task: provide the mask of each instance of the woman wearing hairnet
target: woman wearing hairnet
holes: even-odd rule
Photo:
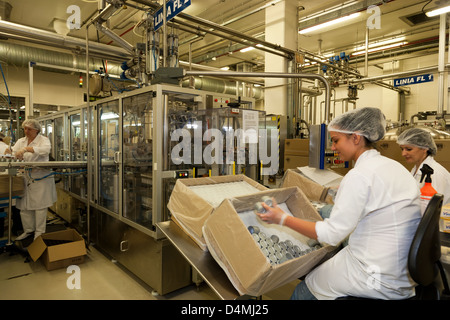
[[[364,108],[353,110],[335,118],[328,126],[332,143],[332,150],[339,153],[340,158],[345,161],[355,161],[354,168],[345,175],[337,192],[335,203],[329,218],[316,222],[306,221],[286,214],[277,206],[273,208],[263,205],[268,213],[259,215],[265,222],[282,224],[308,237],[330,245],[338,245],[349,235],[348,245],[331,258],[312,270],[293,292],[291,299],[334,299],[344,296],[381,299],[403,299],[414,296],[414,283],[408,275],[407,258],[411,243],[421,217],[418,187],[413,178],[401,164],[380,154],[373,146],[374,142],[382,139],[385,133],[385,119],[382,112],[375,108]]]
[[[399,144],[402,151],[402,155],[408,164],[415,164],[411,172],[411,173],[419,184],[423,173],[420,170],[425,163],[432,168],[434,172],[431,176],[433,188],[438,192],[444,195],[444,204],[450,203],[450,173],[440,164],[433,158],[437,152],[437,148],[433,138],[429,132],[423,128],[415,127],[404,131],[398,136],[397,143]],[[425,181],[421,181],[420,188],[424,185]]]
[[[21,219],[24,230],[23,234],[19,235],[15,240],[22,240],[34,233],[35,240],[41,234],[46,232],[46,226],[47,210],[57,199],[55,183],[53,176],[43,178],[52,172],[42,168],[34,168],[32,169],[26,169],[24,175],[24,182],[25,186],[23,196],[16,200],[16,206],[20,211]],[[13,155],[17,158],[29,162],[34,162],[49,161],[49,154],[51,150],[51,145],[48,138],[39,134],[41,129],[39,122],[33,119],[26,119],[22,125],[26,137],[20,138],[12,148]],[[44,178],[41,180],[37,179]]]
[[[5,154],[6,149],[8,149],[8,145],[2,140],[6,137],[5,136],[4,134],[0,132],[0,155],[3,154]]]

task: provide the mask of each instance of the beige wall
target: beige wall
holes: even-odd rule
[[[35,68],[33,74],[33,100],[34,104],[45,104],[61,106],[77,106],[83,104],[83,95],[86,90],[85,85],[80,89],[78,84],[79,78],[79,73],[71,74],[45,71],[39,70]],[[10,95],[13,96],[25,97],[27,107],[29,104],[29,73],[27,68],[17,68],[13,66],[6,66],[2,65]],[[6,96],[6,88],[3,83],[0,87],[0,92]]]

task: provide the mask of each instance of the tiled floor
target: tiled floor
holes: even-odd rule
[[[73,273],[68,273],[66,268],[48,271],[40,260],[35,262],[30,259],[25,251],[13,250],[14,246],[7,246],[0,249],[0,300],[57,300],[176,300],[217,300],[218,296],[203,282],[198,287],[194,284],[162,296],[158,295],[147,285],[127,270],[91,245],[86,256],[84,263],[80,264],[80,289],[70,289],[66,283]],[[263,296],[262,300],[284,300],[289,298],[298,281],[294,281]]]
[[[202,283],[198,289],[194,284],[163,296],[154,295],[151,288],[137,279],[119,265],[109,259],[95,248],[91,246],[84,263],[79,265],[81,289],[68,289],[67,282],[72,273],[67,273],[65,268],[51,271],[47,271],[39,259],[37,262],[30,261],[21,253],[4,252],[0,254],[0,300],[33,300],[37,299],[50,300],[56,299],[61,300],[95,300],[99,299],[112,300],[124,299],[137,300],[214,300],[218,298],[206,284]],[[295,285],[293,282],[262,297],[264,299],[288,299]]]

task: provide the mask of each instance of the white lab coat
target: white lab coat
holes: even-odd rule
[[[5,142],[1,141],[0,142],[0,155],[1,155],[5,154],[5,150],[9,147],[8,146]]]
[[[425,183],[425,179],[420,183],[421,178],[423,173],[420,170],[424,164],[428,165],[435,171],[431,176],[433,188],[439,193],[443,194],[444,196],[443,204],[450,203],[450,173],[440,164],[431,156],[428,156],[421,164],[418,170],[416,170],[416,165],[411,171],[411,173],[419,184],[419,188],[423,187]]]
[[[31,172],[26,170],[24,174],[24,192],[22,197],[16,201],[16,207],[21,210],[37,210],[47,208],[51,206],[56,202],[57,198],[55,183],[53,176],[40,180],[32,180],[34,179],[43,177],[51,173],[50,170],[42,168],[33,168]],[[23,148],[28,146],[34,148],[34,153],[28,152],[24,153],[24,161],[31,162],[42,162],[49,161],[49,154],[51,149],[51,145],[48,138],[39,134],[29,145],[27,137],[21,138],[17,142],[12,148],[13,154]]]
[[[333,209],[329,218],[315,224],[319,242],[337,245],[350,234],[348,245],[334,256],[309,273],[305,280],[310,291],[319,299],[334,299],[341,296],[352,296],[385,299],[403,299],[414,295],[414,282],[409,276],[407,265],[407,258],[411,243],[421,217],[418,186],[411,174],[398,162],[383,156],[377,150],[370,150],[363,153],[357,160],[354,168],[347,173],[340,184]]]

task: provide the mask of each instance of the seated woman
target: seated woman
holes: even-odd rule
[[[437,147],[429,131],[419,127],[415,127],[404,131],[398,136],[397,143],[399,144],[402,151],[402,155],[405,159],[407,163],[414,164],[414,168],[410,172],[419,184],[422,177],[421,167],[426,164],[432,168],[434,172],[431,176],[433,188],[439,193],[444,195],[443,205],[450,202],[450,173],[440,164],[433,158],[437,153]],[[424,181],[421,182],[420,188],[424,186]]]
[[[418,186],[406,168],[396,161],[380,155],[373,145],[377,141],[383,138],[385,131],[385,117],[378,108],[363,108],[353,110],[335,118],[328,126],[332,142],[332,150],[338,152],[343,161],[355,161],[354,168],[347,173],[340,184],[329,219],[315,222],[307,221],[286,214],[277,206],[271,208],[263,204],[268,213],[258,214],[263,221],[284,225],[322,243],[337,245],[349,236],[349,244],[331,258],[310,272],[294,291],[291,299],[335,299],[342,296],[351,296],[380,299],[405,299],[415,295],[415,284],[408,275],[407,259],[410,246],[421,217]]]

